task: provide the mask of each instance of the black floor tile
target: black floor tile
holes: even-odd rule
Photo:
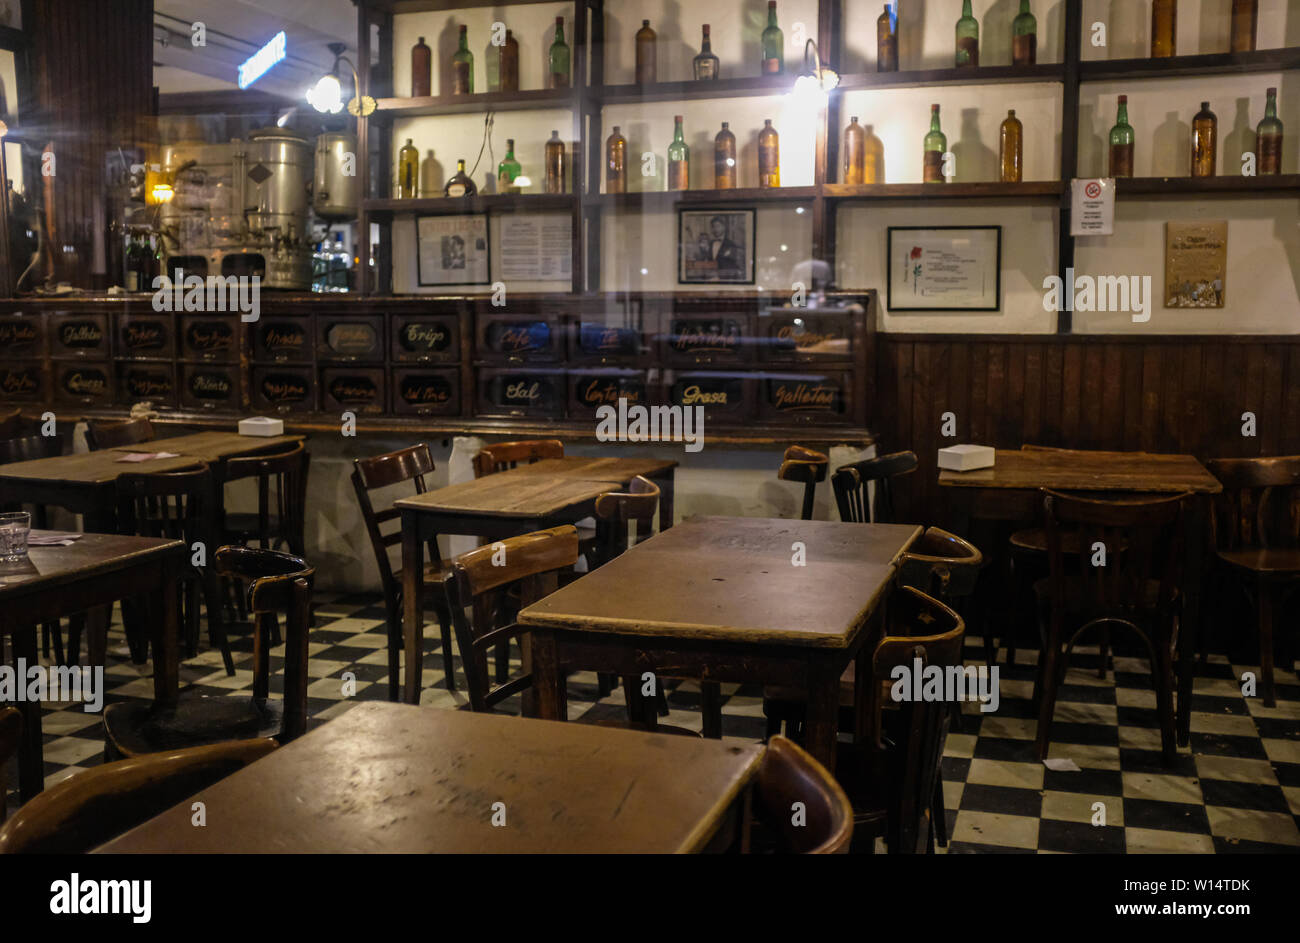
[[[967,783],[963,789],[960,806],[962,810],[1037,817],[1041,814],[1042,793],[1037,790]]]
[[[1166,802],[1154,800],[1124,798],[1123,803],[1125,827],[1168,830],[1196,834],[1210,834],[1208,818],[1204,805]]]
[[[1076,772],[1045,770],[1043,790],[1100,796],[1110,796],[1117,797],[1122,795],[1122,777],[1119,771],[1091,769],[1086,768]]]
[[[1200,784],[1206,805],[1274,812],[1291,813],[1285,794],[1279,786],[1231,781],[1201,779]]]
[[[1038,844],[1039,850],[1075,853],[1103,853],[1118,854],[1125,852],[1124,828],[1114,826],[1095,826],[1090,824],[1046,819],[1040,822]]]

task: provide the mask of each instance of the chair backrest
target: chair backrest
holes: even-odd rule
[[[264,455],[243,456],[226,460],[224,467],[224,482],[251,478],[257,478],[258,506],[258,532],[262,546],[271,549],[277,541],[283,541],[294,554],[305,554],[305,509],[306,487],[310,455],[300,441],[285,451]]]
[[[595,505],[595,516],[603,522],[604,539],[599,562],[606,562],[626,550],[628,546],[628,524],[635,522],[637,543],[651,536],[653,519],[657,511],[661,492],[658,486],[643,476],[636,476],[631,481],[627,492],[606,492],[597,497]]]
[[[266,638],[279,613],[285,613],[284,716],[280,740],[287,741],[305,732],[307,715],[308,645],[311,621],[311,596],[315,570],[299,557],[274,550],[225,545],[216,551],[214,565],[219,574],[247,586],[248,609],[254,618],[257,631],[266,633]],[[254,659],[254,696],[263,695],[269,684],[269,662]]]
[[[16,752],[21,738],[22,724],[22,716],[20,711],[13,707],[1,707],[0,712],[0,822],[4,821],[6,810],[6,798],[5,767],[9,760]]]
[[[908,547],[898,560],[896,580],[901,585],[910,586],[946,602],[971,595],[974,590],[984,558],[979,550],[971,543],[937,527],[930,527]]]
[[[168,472],[123,473],[117,477],[119,532],[141,536],[179,539],[189,543],[198,539],[213,547],[216,528],[215,510],[218,504],[214,490],[211,468],[203,463],[197,463],[194,467]]]
[[[0,439],[16,438],[34,435],[38,433],[42,425],[42,420],[37,417],[23,415],[20,408],[15,408],[11,411],[0,412]]]
[[[832,484],[842,520],[848,522],[895,523],[892,485],[891,478],[910,473],[918,467],[917,457],[913,452],[905,451],[841,466],[833,473]],[[869,501],[867,484],[874,481],[874,499]]]
[[[277,743],[269,738],[228,742],[132,758],[88,769],[44,791],[22,806],[0,829],[0,853],[80,854],[91,850],[163,812],[276,749]]]
[[[543,459],[564,458],[564,446],[562,441],[554,439],[524,440],[497,443],[486,446],[473,457],[473,465],[476,478],[497,472],[517,467],[519,463],[530,464]]]
[[[828,467],[828,456],[815,450],[795,445],[786,449],[777,475],[778,479],[805,483],[801,515],[804,520],[812,520],[816,484],[825,480]]]
[[[471,709],[480,712],[488,711],[493,705],[531,686],[531,673],[494,687],[490,685],[486,653],[492,646],[526,633],[526,628],[497,615],[503,589],[519,585],[519,607],[526,607],[554,590],[560,570],[571,568],[579,559],[577,529],[570,524],[499,541],[462,555],[452,562],[449,576],[445,583],[447,597],[466,674]],[[469,618],[464,614],[467,608],[472,610]]]
[[[772,832],[779,837],[782,851],[792,853],[847,853],[852,835],[853,821],[852,805],[837,781],[819,762],[791,740],[779,735],[771,738],[762,759],[755,784],[755,815]],[[795,825],[794,803],[803,804],[802,824]]]
[[[388,548],[401,543],[400,525],[386,533],[384,526],[400,517],[400,512],[392,506],[376,511],[370,496],[371,491],[410,481],[413,485],[415,493],[420,494],[428,490],[424,477],[436,470],[428,445],[421,443],[410,447],[374,457],[354,460],[354,469],[351,479],[365,523],[386,595],[391,597],[399,590],[388,554]],[[430,541],[427,550],[429,562],[440,563],[436,539]]]
[[[85,435],[88,448],[93,451],[121,446],[154,441],[156,431],[148,418],[139,418],[116,422],[88,419]]]
[[[1225,487],[1216,501],[1215,530],[1219,549],[1233,550],[1245,547],[1276,548],[1292,548],[1300,545],[1300,456],[1209,460],[1207,468]]]
[[[0,439],[0,464],[25,461],[61,455],[64,451],[65,437],[61,434],[52,436],[32,435],[8,439]]]

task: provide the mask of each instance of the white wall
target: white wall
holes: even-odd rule
[[[1083,0],[1083,19],[1085,39],[1082,55],[1085,60],[1143,58],[1150,54],[1150,0]],[[1179,56],[1227,52],[1230,33],[1230,0],[1180,0],[1178,4],[1176,45]],[[1258,0],[1257,49],[1268,49],[1300,44],[1300,7],[1292,0]],[[1091,40],[1093,23],[1103,23],[1107,26],[1105,46],[1094,46]]]

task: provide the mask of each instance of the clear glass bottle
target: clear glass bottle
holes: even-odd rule
[[[399,151],[397,190],[397,198],[402,199],[412,199],[418,197],[418,188],[419,176],[418,172],[419,156],[418,151],[414,146],[412,140],[408,138]]]
[[[841,180],[842,184],[857,185],[864,183],[865,171],[865,131],[858,122],[858,118],[854,115],[844,133],[843,140],[843,170]]]
[[[779,159],[779,135],[773,127],[771,119],[765,119],[765,124],[758,137],[759,188],[780,188]]]
[[[1177,7],[1176,0],[1153,0],[1151,22],[1151,58],[1176,57]]]
[[[427,97],[431,95],[431,82],[432,66],[431,49],[425,42],[425,38],[421,36],[411,52],[411,97]]]
[[[1000,178],[1002,182],[1022,182],[1023,147],[1023,125],[1016,117],[1014,110],[1008,110],[1008,116],[1000,126]]]
[[[728,122],[722,122],[721,129],[715,138],[715,180],[714,185],[716,189],[734,189],[737,185],[737,151],[735,134],[730,131]]]
[[[943,173],[944,154],[948,151],[946,137],[941,130],[939,104],[932,104],[930,129],[924,139],[923,183],[943,183],[945,179]]]
[[[898,71],[898,47],[896,14],[892,11],[890,3],[886,3],[882,14],[877,20],[877,72],[891,72]]]
[[[1256,47],[1256,40],[1258,13],[1257,0],[1233,0],[1231,9],[1230,52],[1254,51]]]
[[[452,59],[452,94],[474,94],[474,79],[473,56],[469,48],[467,34],[467,26],[461,25],[459,29],[459,43],[458,48]]]
[[[635,34],[635,72],[637,84],[648,84],[656,82],[657,65],[656,60],[656,32],[651,28],[649,19],[643,19],[641,28]]]
[[[626,162],[627,140],[621,135],[619,126],[613,126],[612,131],[606,142],[606,193],[625,193],[627,182]]]
[[[457,171],[447,182],[444,188],[444,196],[451,198],[467,197],[476,195],[477,191],[476,185],[466,172],[466,164],[464,159],[458,159],[457,164]]]
[[[956,67],[979,67],[979,27],[978,22],[973,15],[971,0],[963,0],[963,7],[962,14],[956,24],[955,34],[956,42],[955,63]]]
[[[1214,177],[1216,173],[1217,141],[1217,118],[1209,108],[1209,102],[1201,102],[1201,109],[1194,118],[1192,124],[1191,177]]]
[[[515,92],[519,90],[519,43],[513,36],[512,30],[506,29],[504,44],[498,47],[498,78],[499,90],[503,92]]]
[[[1012,63],[1017,66],[1034,65],[1036,61],[1036,19],[1030,10],[1030,0],[1021,0],[1019,14],[1013,19],[1012,30]]]
[[[1134,151],[1135,137],[1134,130],[1128,121],[1127,104],[1127,96],[1121,94],[1118,98],[1117,119],[1109,134],[1109,176],[1113,178],[1134,176]]]
[[[710,24],[702,24],[702,41],[700,53],[694,57],[693,64],[694,76],[696,80],[717,80],[720,76],[720,63],[718,57],[711,51]]]
[[[784,44],[783,33],[777,23],[776,0],[768,0],[768,16],[767,25],[761,35],[761,46],[762,50],[761,67],[762,74],[779,74],[783,72],[783,58]]]
[[[550,89],[561,89],[570,87],[571,57],[570,48],[565,41],[564,34],[564,16],[556,16],[555,37],[549,51],[548,79]]]
[[[549,194],[562,194],[566,192],[567,155],[564,143],[560,138],[557,130],[553,130],[550,138],[545,145],[545,192]]]
[[[515,178],[519,176],[522,170],[521,166],[514,154],[514,139],[507,139],[507,150],[505,156],[498,166],[498,193],[510,193],[519,192],[519,188],[514,185]]]
[[[1276,102],[1277,88],[1267,88],[1267,100],[1265,117],[1257,126],[1256,137],[1257,174],[1262,175],[1276,175],[1281,173],[1281,160],[1284,135],[1283,124],[1277,117],[1277,107]]]

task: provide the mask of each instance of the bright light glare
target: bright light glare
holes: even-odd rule
[[[326,74],[306,94],[307,100],[317,112],[336,114],[343,109],[342,88],[338,78],[332,74]]]

